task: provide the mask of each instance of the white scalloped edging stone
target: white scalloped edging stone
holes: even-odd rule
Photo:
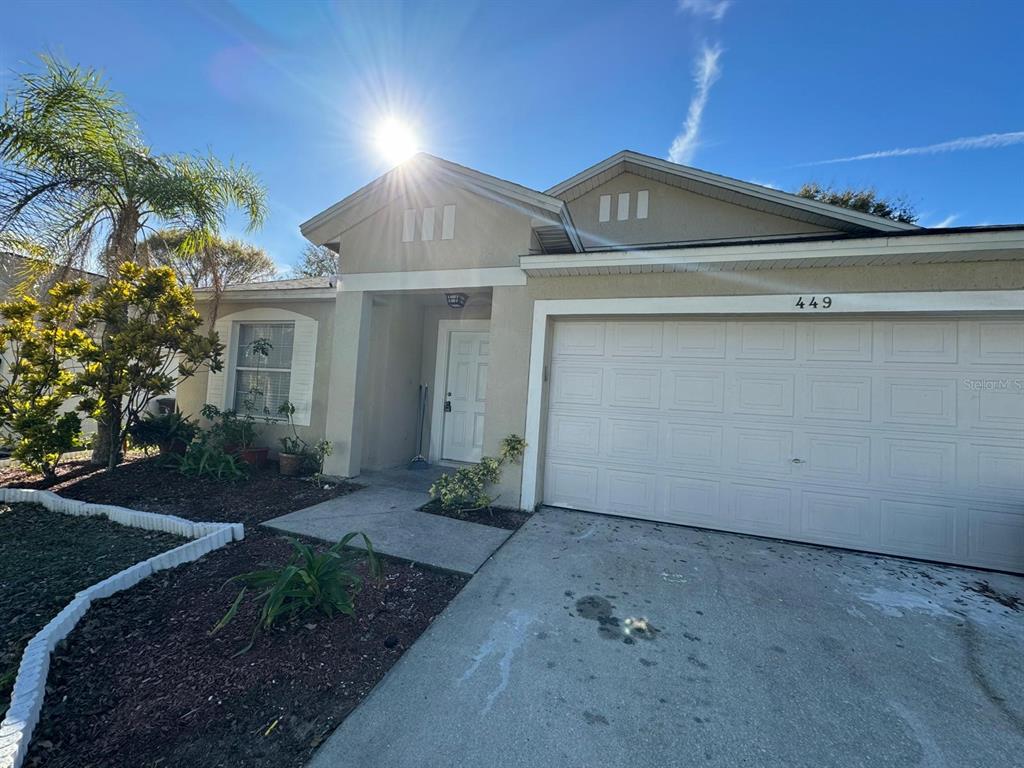
[[[111,505],[97,504],[64,498],[50,491],[0,487],[0,503],[36,503],[50,510],[70,515],[103,517],[125,526],[169,533],[193,540],[125,569],[81,591],[27,644],[21,659],[8,710],[0,725],[0,768],[20,768],[25,757],[42,708],[51,654],[59,642],[66,638],[88,610],[93,601],[102,599],[129,588],[158,571],[175,567],[200,558],[211,551],[244,538],[244,526],[239,523],[195,522],[174,516],[149,513]]]

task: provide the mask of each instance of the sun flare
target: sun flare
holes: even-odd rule
[[[391,117],[384,120],[377,126],[374,136],[374,144],[379,154],[390,164],[398,165],[416,153],[419,149],[417,137],[409,124],[399,119]]]

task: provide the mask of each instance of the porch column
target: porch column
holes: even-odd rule
[[[370,294],[360,291],[341,291],[337,293],[326,423],[326,437],[333,445],[333,452],[325,461],[325,474],[354,478],[360,471],[364,413],[367,403],[367,392],[370,320],[372,303]]]

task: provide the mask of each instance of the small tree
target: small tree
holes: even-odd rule
[[[333,251],[325,246],[319,246],[307,243],[303,249],[299,263],[293,269],[292,273],[295,278],[314,277],[328,277],[335,276],[338,271],[338,255]]]
[[[172,270],[165,267],[146,269],[130,262],[119,266],[113,279],[95,288],[90,300],[83,303],[79,311],[78,327],[90,334],[95,342],[80,355],[84,370],[79,374],[78,383],[85,395],[80,407],[93,416],[108,433],[111,448],[107,463],[108,470],[120,462],[124,439],[129,428],[138,420],[149,401],[172,390],[177,383],[196,374],[204,365],[213,371],[221,370],[223,346],[214,331],[205,336],[199,332],[202,323],[190,289],[180,286]]]
[[[905,198],[882,198],[873,187],[859,189],[849,188],[825,187],[813,181],[805,184],[796,192],[797,196],[851,209],[903,223],[913,224],[919,218],[913,207]]]
[[[0,305],[0,348],[3,352],[3,362],[0,366],[0,427],[13,437],[13,457],[51,481],[62,455],[78,445],[81,425],[79,416],[73,411],[60,411],[78,391],[77,377],[73,368],[77,360],[93,343],[81,329],[75,327],[75,306],[88,292],[89,284],[82,280],[57,284],[49,290],[47,303],[43,303],[26,292]]]

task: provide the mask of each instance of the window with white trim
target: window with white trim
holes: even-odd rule
[[[246,399],[253,392],[253,413],[260,417],[265,413],[274,418],[279,418],[278,408],[290,397],[295,326],[293,321],[280,322],[240,322],[237,328],[237,348],[235,354],[233,393],[231,404],[232,409],[240,413],[245,411]],[[270,343],[269,354],[265,357],[255,352],[255,342],[264,338]]]

